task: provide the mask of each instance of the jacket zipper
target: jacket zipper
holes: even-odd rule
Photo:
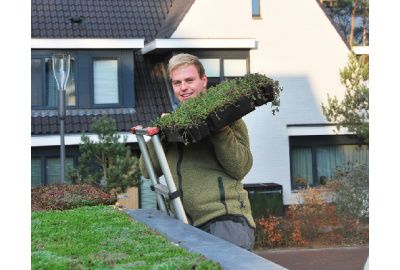
[[[221,177],[218,177],[218,183],[220,194],[220,202],[224,205],[226,213],[227,215],[228,213],[228,209],[227,205],[225,201],[225,193],[223,184],[222,179]]]
[[[235,187],[235,191],[237,192],[238,196],[238,201],[240,204],[240,210],[242,214],[243,215],[244,215],[243,212],[242,208],[246,207],[245,206],[244,200],[243,202],[240,198],[240,194],[237,189],[237,184],[238,186],[239,182],[238,180]]]

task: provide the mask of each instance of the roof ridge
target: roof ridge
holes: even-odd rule
[[[154,38],[170,38],[179,26],[190,9],[195,1],[196,0],[174,0],[169,9],[168,13],[161,26],[158,32],[155,36]]]

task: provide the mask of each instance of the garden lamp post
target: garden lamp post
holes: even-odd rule
[[[64,127],[64,121],[66,117],[66,86],[67,80],[69,76],[70,70],[70,54],[64,54],[53,54],[52,59],[52,63],[53,73],[56,81],[58,92],[58,116],[60,120],[60,167],[61,183],[65,183],[65,153],[64,132],[65,134]]]

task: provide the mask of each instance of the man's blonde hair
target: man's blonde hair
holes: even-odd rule
[[[168,68],[168,72],[171,79],[171,73],[174,69],[190,65],[194,65],[199,73],[199,77],[202,78],[205,73],[204,67],[203,66],[198,57],[195,56],[190,54],[181,53],[174,56],[169,60]]]

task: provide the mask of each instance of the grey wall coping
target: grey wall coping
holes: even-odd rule
[[[254,270],[259,269],[280,270],[287,269],[239,247],[190,225],[186,224],[179,220],[165,214],[155,209],[136,209],[134,210],[124,210],[135,220],[145,224],[150,228],[154,229],[165,235],[169,241],[173,242],[191,253],[195,253],[203,255],[207,258],[219,263],[223,268],[228,270],[245,269],[249,269]]]

